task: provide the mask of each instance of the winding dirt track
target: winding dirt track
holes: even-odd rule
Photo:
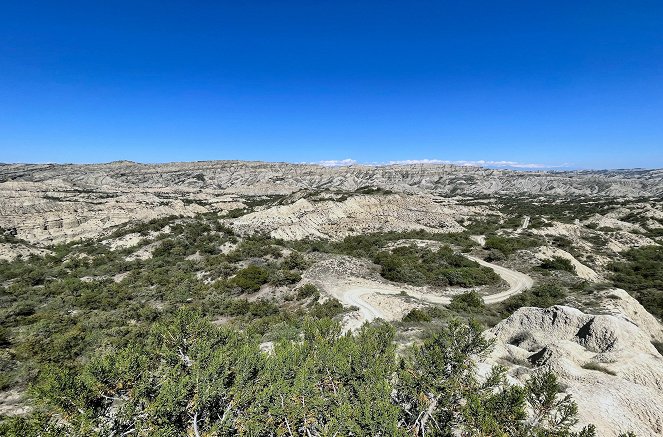
[[[346,328],[355,329],[365,322],[380,318],[387,320],[395,320],[394,313],[385,308],[380,308],[366,301],[364,297],[368,295],[397,295],[401,293],[401,289],[393,285],[376,283],[365,286],[353,286],[337,289],[333,295],[345,304],[358,307],[361,317],[350,321]],[[492,295],[484,296],[483,299],[486,304],[495,304],[532,287],[533,283],[532,278],[523,273],[513,270],[466,255],[470,259],[482,265],[492,269],[509,284],[509,289]],[[451,302],[451,298],[446,296],[436,296],[408,290],[408,295],[416,299],[432,303],[446,305]]]

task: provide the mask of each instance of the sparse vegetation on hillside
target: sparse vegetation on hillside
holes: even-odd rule
[[[0,243],[10,243],[8,244],[17,243],[23,243],[23,244],[27,243],[16,236],[16,229],[5,229],[0,226]]]
[[[557,197],[543,198],[524,198],[520,196],[512,197],[500,197],[499,202],[502,206],[501,208],[502,212],[511,216],[521,217],[527,215],[534,218],[539,217],[547,217],[552,220],[564,223],[573,223],[577,220],[584,220],[589,218],[598,213],[605,214],[613,210],[618,207],[618,203],[614,200],[598,200],[592,197],[581,197],[561,198]],[[536,224],[532,227],[537,228]]]
[[[111,234],[117,239],[133,233],[148,235],[159,232],[131,247],[111,249],[109,244],[88,240],[53,246],[51,255],[0,262],[0,387],[24,390],[41,368],[49,363],[68,368],[90,359],[100,348],[123,346],[142,337],[144,331],[155,321],[167,317],[182,307],[201,310],[209,318],[228,318],[242,328],[264,335],[281,322],[297,330],[301,329],[303,315],[307,313],[313,317],[331,317],[345,311],[340,302],[317,304],[313,301],[292,302],[287,305],[262,299],[245,300],[245,294],[254,293],[267,283],[292,293],[307,263],[302,254],[294,251],[283,257],[279,241],[260,236],[239,238],[220,224],[214,215],[190,219],[177,217],[149,221],[146,225],[132,224]],[[132,257],[141,250],[150,255],[146,258]],[[220,248],[229,245],[235,248],[225,255]]]
[[[621,254],[626,261],[613,263],[611,267],[613,274],[612,279],[615,285],[628,291],[651,313],[663,320],[663,246],[649,246],[632,249]]]
[[[525,306],[544,307],[561,304],[583,305],[597,295],[589,295],[597,287],[574,275],[545,270],[574,271],[572,262],[560,256],[538,262],[527,249],[549,244],[571,252],[590,246],[588,257],[577,258],[598,271],[611,254],[608,242],[648,235],[652,232],[612,232],[620,226],[609,217],[600,222],[616,226],[591,225],[559,226],[542,232],[518,230],[524,214],[531,215],[530,228],[544,227],[558,221],[570,223],[614,210],[608,203],[581,200],[577,216],[570,201],[547,206],[543,200],[529,211],[527,201],[514,201],[497,212],[458,218],[468,230],[460,233],[388,232],[351,236],[340,240],[283,241],[239,227],[235,235],[227,218],[293,200],[295,196],[255,196],[229,215],[174,216],[119,226],[101,240],[82,240],[50,246],[33,245],[32,249],[49,249],[48,256],[27,255],[10,262],[0,261],[0,391],[26,393],[33,410],[25,417],[0,417],[0,435],[161,435],[398,435],[592,436],[591,428],[575,434],[569,430],[576,412],[572,402],[558,393],[560,388],[552,374],[532,379],[525,388],[508,385],[500,368],[485,383],[476,381],[473,365],[489,349],[479,333]],[[501,281],[495,273],[462,255],[465,251],[531,275],[536,286],[499,303],[485,306],[480,289],[454,295],[450,305],[428,306],[414,294],[391,292],[380,304],[394,306],[384,316],[393,319],[405,313],[401,322],[367,324],[354,335],[341,335],[342,314],[355,310],[339,289],[328,289],[328,277],[346,276],[376,283],[377,272],[390,281],[419,286],[480,287]],[[630,291],[651,313],[663,318],[663,252],[653,245],[620,253],[624,259],[610,266],[615,284]],[[348,196],[390,194],[388,190],[365,186],[354,192],[332,192],[338,201]],[[0,243],[21,242],[11,232],[0,229]],[[584,369],[611,373],[605,366],[589,362]],[[469,235],[486,235],[483,249]],[[644,219],[634,216],[623,219],[644,224]],[[359,311],[343,321],[356,322]],[[521,357],[531,371],[536,366]],[[531,411],[541,415],[532,423]],[[324,190],[318,200],[330,198]]]
[[[390,250],[384,250],[388,243],[396,241],[421,240],[440,242],[460,246],[461,250],[477,245],[464,233],[433,234],[423,231],[410,231],[412,232],[373,234],[350,236],[339,242],[311,241],[289,242],[290,246],[300,251],[324,252],[344,254],[359,257],[368,258],[381,267],[381,275],[388,280],[416,285],[455,286],[469,287],[480,285],[495,284],[500,278],[490,269],[483,267],[461,255],[455,253],[450,246],[443,246],[436,250],[408,245],[396,247]]]
[[[353,236],[349,236],[338,242],[318,240],[302,240],[285,243],[301,252],[323,252],[349,255],[357,257],[372,258],[379,252],[383,250],[388,243],[403,240],[425,240],[439,242],[458,247],[462,250],[468,250],[478,244],[470,239],[468,233],[432,233],[421,230],[416,231],[400,232],[373,233]]]

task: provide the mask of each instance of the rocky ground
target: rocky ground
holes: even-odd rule
[[[600,436],[613,436],[631,431],[640,436],[654,436],[663,434],[663,358],[651,342],[663,339],[660,323],[623,290],[607,290],[602,293],[614,301],[613,315],[589,315],[571,307],[559,306],[548,308],[522,308],[487,332],[488,337],[496,341],[488,363],[506,366],[512,379],[522,383],[532,373],[546,367],[554,370],[578,403],[581,423],[594,423]]]

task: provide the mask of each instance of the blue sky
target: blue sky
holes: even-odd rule
[[[663,167],[663,2],[659,1],[388,1],[154,1],[74,1],[4,2],[0,9],[0,162],[102,162],[121,159],[150,162],[232,159],[303,162],[350,159],[359,162],[427,160],[523,164],[536,164],[540,167],[591,168]]]

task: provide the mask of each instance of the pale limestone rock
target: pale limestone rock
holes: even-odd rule
[[[486,337],[496,340],[496,345],[491,354],[489,362],[508,366],[511,381],[524,382],[532,372],[548,367],[556,372],[562,384],[578,403],[580,424],[595,423],[599,436],[616,436],[621,432],[633,431],[639,436],[655,436],[663,434],[663,358],[651,343],[652,335],[646,331],[654,321],[642,313],[635,321],[614,315],[589,315],[571,307],[557,306],[546,309],[534,308],[522,308],[487,332]],[[632,307],[632,303],[625,297],[624,307]],[[600,366],[603,370],[592,369],[591,365]]]

